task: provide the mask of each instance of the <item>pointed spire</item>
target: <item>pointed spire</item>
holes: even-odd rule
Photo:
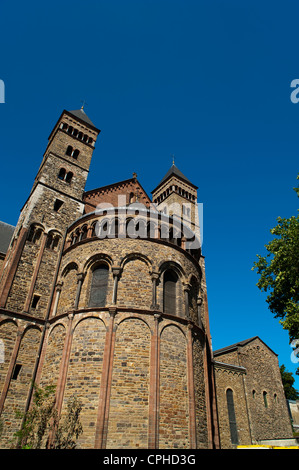
[[[83,108],[84,107],[84,103],[81,108],[79,110],[75,110],[69,111],[71,114],[82,120],[88,124],[93,125],[91,126],[95,127],[91,120],[88,117],[85,112]]]
[[[174,157],[172,154],[173,159],[171,168],[168,171],[164,177],[160,182],[153,192],[163,183],[167,180],[172,176],[176,176],[190,185],[196,189],[198,189],[197,186],[196,186],[192,183],[190,181],[177,167],[174,162]]]

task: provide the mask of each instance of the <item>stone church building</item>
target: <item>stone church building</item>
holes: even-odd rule
[[[78,440],[78,448],[219,449],[251,444],[261,440],[292,437],[292,429],[279,371],[277,356],[258,336],[214,352],[211,345],[204,258],[201,248],[196,186],[173,164],[168,172],[157,184],[149,197],[134,173],[129,179],[85,192],[85,186],[95,145],[100,132],[82,109],[72,111],[63,111],[52,131],[31,191],[23,207],[16,228],[0,222],[0,409],[3,431],[0,440],[2,449],[8,447],[10,440],[22,423],[15,415],[16,408],[23,411],[29,410],[33,392],[32,382],[40,386],[55,385],[57,412],[63,416],[68,399],[74,395],[80,398],[83,405],[81,416],[83,433]]]

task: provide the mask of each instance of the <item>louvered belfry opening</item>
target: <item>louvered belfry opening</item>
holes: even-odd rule
[[[163,307],[164,313],[166,313],[174,315],[176,314],[176,289],[178,278],[177,274],[171,270],[167,270],[164,275],[163,296],[163,303],[164,303]]]
[[[106,302],[106,298],[108,282],[108,278],[109,270],[107,265],[99,265],[93,270],[92,277],[91,287],[89,301],[89,307],[101,307],[105,306]]]

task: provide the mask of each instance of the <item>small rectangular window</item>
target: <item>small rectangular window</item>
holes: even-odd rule
[[[63,203],[64,202],[58,199],[56,199],[54,205],[54,211],[57,212],[58,212],[61,207]]]
[[[39,299],[40,301],[40,296],[38,295],[34,295],[33,298],[31,307],[32,309],[36,309],[38,305]]]
[[[22,367],[22,365],[20,364],[15,364],[14,370],[13,371],[12,380],[17,380],[19,374]]]

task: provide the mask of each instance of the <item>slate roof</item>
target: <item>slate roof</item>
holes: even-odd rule
[[[88,124],[93,126],[94,128],[95,126],[92,122],[88,117],[82,108],[78,110],[69,111],[69,113],[70,113],[76,117],[80,119]]]
[[[174,163],[173,163],[170,169],[169,170],[160,182],[155,189],[156,189],[169,178],[173,175],[178,177],[183,180],[189,184],[193,187],[197,189],[199,188],[192,183],[191,183],[189,179],[178,169]],[[152,191],[153,192],[156,190]]]
[[[213,351],[214,356],[220,355],[229,351],[237,349],[246,345],[252,341],[256,339],[258,339],[271,351],[277,356],[277,354],[265,343],[257,336],[250,338],[233,344],[217,350]]]
[[[15,229],[15,227],[13,226],[0,221],[0,252],[6,254],[8,248]]]

